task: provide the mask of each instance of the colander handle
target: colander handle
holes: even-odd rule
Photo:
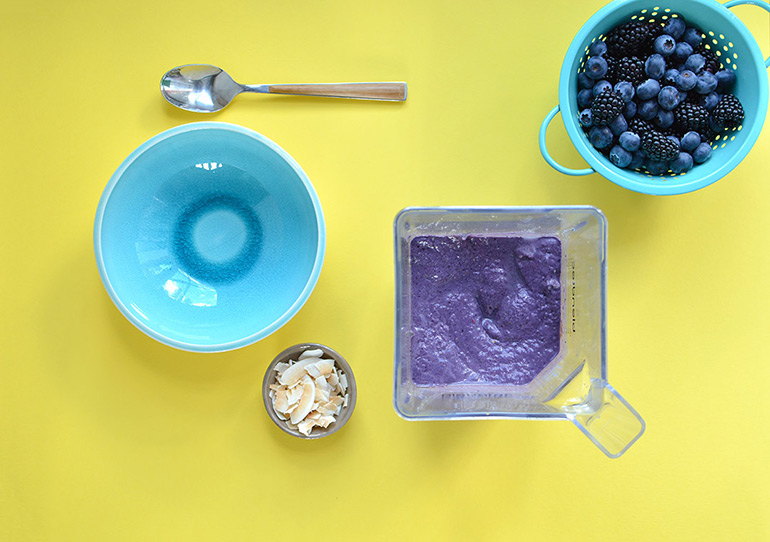
[[[765,2],[754,0],[732,0],[725,3],[724,6],[727,8],[731,8],[740,5],[753,5],[762,8],[770,13],[770,5]],[[765,61],[765,66],[770,68],[770,56]]]
[[[546,144],[546,131],[548,126],[552,120],[560,111],[560,107],[558,104],[545,118],[540,128],[539,137],[539,144],[541,153],[543,157],[549,165],[561,173],[574,176],[582,176],[594,173],[594,170],[590,168],[579,170],[567,168],[559,164],[552,158],[548,152]]]

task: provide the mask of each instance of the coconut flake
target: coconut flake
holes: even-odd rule
[[[324,353],[319,348],[303,352],[296,361],[276,364],[276,383],[271,384],[269,395],[278,418],[284,421],[289,428],[296,430],[306,436],[310,435],[314,427],[326,428],[335,421],[344,406],[348,404],[348,383],[346,375],[336,367],[334,360],[321,358]]]
[[[320,349],[310,349],[306,350],[300,354],[298,360],[302,360],[306,358],[312,357],[320,359],[325,353]]]

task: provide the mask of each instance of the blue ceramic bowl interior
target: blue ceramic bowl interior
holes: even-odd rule
[[[148,140],[129,156],[110,179],[98,206],[94,232],[95,254],[101,278],[114,303],[131,322],[148,335],[168,345],[187,350],[209,352],[234,349],[260,340],[285,324],[304,304],[318,280],[325,252],[325,226],[319,199],[305,172],[283,149],[262,135],[239,126],[213,122],[200,122],[173,128]]]

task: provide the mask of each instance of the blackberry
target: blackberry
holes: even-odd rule
[[[655,29],[651,24],[640,21],[632,21],[612,30],[608,35],[606,40],[609,54],[617,58],[620,58],[634,54],[642,54],[650,49]]]
[[[639,118],[634,118],[628,121],[628,130],[635,133],[641,137],[653,130],[653,126],[649,123]]]
[[[605,55],[604,57],[607,63],[608,67],[607,72],[604,78],[614,84],[618,82],[615,76],[615,72],[618,61],[617,59],[609,55]]]
[[[614,65],[613,74],[612,74],[616,82],[626,81],[631,82],[635,86],[645,80],[644,67],[645,69],[644,61],[635,56],[627,56],[622,58]]]
[[[592,117],[594,126],[605,126],[612,122],[617,116],[621,114],[625,104],[621,95],[611,90],[605,90],[595,97],[591,106]]]
[[[705,61],[704,70],[708,71],[714,74],[721,70],[721,63],[717,55],[710,49],[708,49],[703,46],[699,46],[694,52],[704,57]]]
[[[729,126],[733,126],[738,124],[744,119],[744,110],[740,102],[737,97],[731,94],[726,94],[719,101],[712,111],[712,115],[714,120],[720,123],[724,123]]]
[[[688,92],[688,94],[683,103],[689,103],[694,104],[701,105],[701,102],[702,96],[695,92]]]
[[[653,43],[654,45],[654,40],[661,35],[667,33],[665,28],[665,24],[661,23],[662,22],[649,21],[650,33],[650,44],[651,48]]]
[[[709,124],[709,112],[703,106],[686,101],[673,110],[675,118],[674,128],[682,135],[687,132],[691,131],[695,131],[701,134],[708,130]]]
[[[700,133],[702,142],[710,144],[714,142],[716,136],[720,134],[709,127],[704,130],[704,132]]]
[[[670,136],[674,136],[678,138],[682,135],[672,126],[664,129],[657,129],[658,132],[667,137]]]
[[[679,149],[676,143],[664,135],[657,131],[651,130],[642,136],[642,141],[641,146],[651,160],[664,162],[676,158],[679,153]]]

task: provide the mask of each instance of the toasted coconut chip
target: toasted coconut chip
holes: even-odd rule
[[[281,412],[286,412],[289,407],[288,393],[286,389],[282,389],[277,391],[274,399],[273,404],[276,411]]]
[[[296,384],[306,374],[305,367],[320,360],[317,358],[308,357],[310,358],[303,359],[292,365],[282,373],[278,374],[277,379],[279,383],[289,386]]]
[[[322,416],[317,420],[316,424],[322,427],[327,428],[331,423],[335,422],[335,418],[332,416]]]
[[[316,391],[317,395],[316,399],[319,404],[324,404],[328,402],[330,398],[330,393],[324,390],[317,389]]]
[[[332,402],[328,402],[321,405],[316,410],[322,415],[334,415],[337,413],[337,409]]]
[[[348,399],[349,399],[348,395],[345,395],[344,398],[343,405],[341,406],[346,407],[348,406]]]
[[[347,392],[348,384],[348,380],[346,374],[342,372],[339,372],[338,376],[340,381],[340,385],[343,393]]]
[[[330,374],[333,370],[335,365],[334,361],[330,359],[322,359],[320,362],[316,363],[316,366],[320,371],[322,375],[326,375]]]
[[[332,390],[331,386],[328,383],[325,377],[321,376],[319,376],[314,379],[315,384],[318,390],[319,389],[327,392],[331,392]]]
[[[323,350],[319,349],[310,349],[306,350],[300,354],[298,359],[301,360],[308,358],[321,358],[324,354]]]
[[[305,369],[308,375],[314,378],[319,377],[321,374],[320,370],[318,366],[318,361],[317,363],[311,364],[305,367]]]
[[[331,388],[336,388],[339,382],[339,379],[335,371],[330,374],[325,376],[328,384],[329,384]]]
[[[299,402],[302,396],[303,392],[303,386],[299,385],[288,389],[288,401],[289,405],[294,405]]]
[[[315,387],[311,378],[306,375],[303,379],[303,388],[302,397],[299,402],[296,409],[291,414],[291,421],[296,424],[303,420],[310,412],[315,401]]]
[[[305,436],[309,436],[311,432],[313,427],[316,425],[316,421],[308,419],[297,424],[297,430]]]
[[[320,412],[316,411],[312,411],[306,418],[306,420],[318,420],[322,415]]]
[[[280,362],[275,365],[274,369],[278,374],[282,374],[283,373],[290,367],[290,363],[282,362]]]

